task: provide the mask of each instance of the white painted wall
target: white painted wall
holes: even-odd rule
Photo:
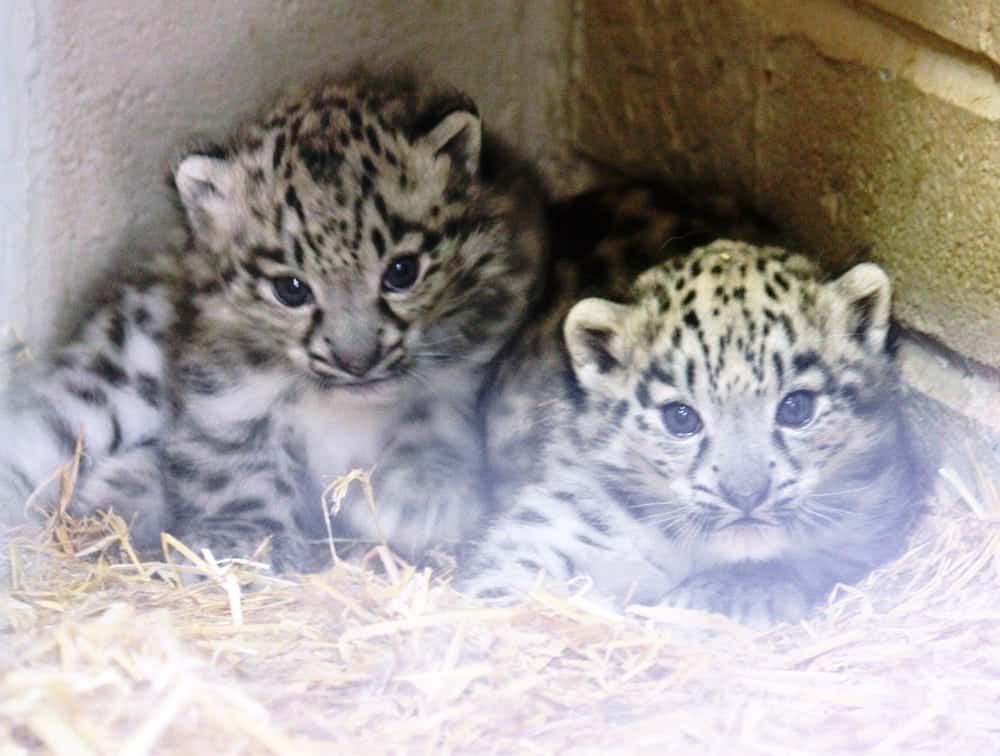
[[[75,304],[82,284],[93,281],[104,262],[120,249],[135,254],[161,243],[174,215],[164,177],[173,147],[193,133],[224,135],[238,119],[256,111],[284,86],[362,60],[375,65],[407,60],[471,92],[491,125],[536,154],[545,152],[549,132],[559,123],[569,3],[558,0],[202,0],[3,0],[0,6],[0,329],[12,326],[35,352],[49,344],[55,323]]]

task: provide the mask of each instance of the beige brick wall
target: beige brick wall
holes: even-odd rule
[[[749,197],[805,244],[840,266],[860,257],[875,259],[889,269],[896,285],[898,314],[904,322],[984,364],[1000,368],[1000,19],[997,0],[872,0],[868,3],[828,0],[581,0],[576,4],[575,63],[570,91],[571,135],[577,148],[596,159],[640,171],[713,181]]]
[[[868,4],[896,18],[908,21],[931,33],[974,53],[982,53],[1000,64],[1000,0],[868,0]]]

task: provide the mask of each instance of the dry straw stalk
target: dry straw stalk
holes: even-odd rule
[[[964,484],[945,471],[930,510],[904,555],[857,586],[841,589],[811,621],[756,632],[716,616],[664,608],[631,607],[622,617],[599,611],[581,593],[538,590],[530,602],[514,608],[470,608],[448,585],[449,569],[416,569],[378,546],[361,558],[347,558],[329,542],[335,561],[324,573],[289,579],[268,576],[254,560],[218,562],[167,536],[163,561],[142,561],[129,544],[126,524],[113,515],[78,521],[59,508],[43,538],[16,537],[11,544],[13,592],[0,599],[0,753],[45,752],[56,754],[381,753],[996,753],[1000,737],[1000,501],[990,483]],[[330,490],[329,505],[343,499],[343,487]]]

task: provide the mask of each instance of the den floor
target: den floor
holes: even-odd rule
[[[447,584],[448,568],[417,571],[379,548],[300,581],[254,577],[253,565],[203,566],[207,581],[182,588],[170,563],[141,563],[130,553],[121,521],[53,522],[48,544],[20,543],[18,590],[0,605],[0,752],[115,753],[693,753],[985,753],[995,749],[1000,686],[1000,500],[995,483],[972,458],[962,474],[945,465],[929,511],[905,555],[851,589],[844,589],[810,621],[757,632],[705,613],[633,607],[623,616],[605,616],[588,604],[585,593],[568,600],[542,591],[526,606],[498,609],[468,609]]]

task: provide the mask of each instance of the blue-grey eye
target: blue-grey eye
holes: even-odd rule
[[[673,402],[664,406],[661,411],[664,424],[669,432],[675,436],[686,437],[694,435],[702,429],[702,421],[696,410],[690,406],[679,402]]]
[[[800,428],[805,426],[814,418],[816,393],[808,390],[799,390],[790,393],[783,398],[779,404],[776,413],[776,422],[780,425],[791,428]]]
[[[405,291],[413,286],[419,278],[420,270],[420,261],[418,255],[406,255],[397,258],[390,262],[383,276],[382,283],[384,289],[393,292]]]
[[[288,307],[293,308],[301,307],[311,302],[313,298],[310,287],[299,278],[292,276],[275,277],[271,281],[273,291],[279,302]]]

